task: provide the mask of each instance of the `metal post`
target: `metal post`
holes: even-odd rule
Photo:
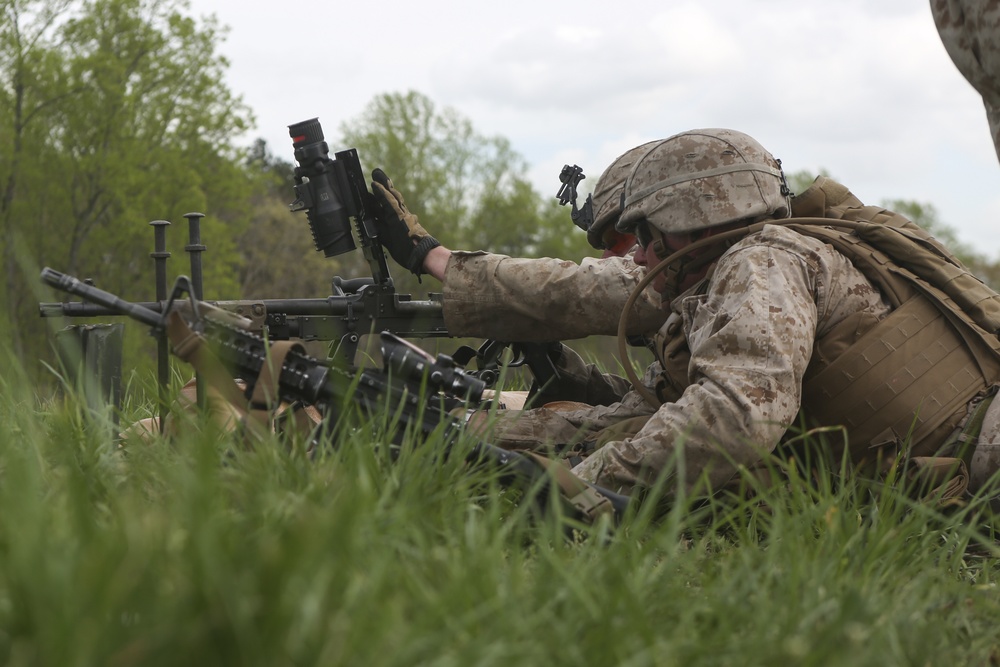
[[[207,248],[201,242],[200,221],[205,215],[196,211],[183,215],[188,220],[189,234],[189,244],[184,247],[190,256],[191,276],[192,286],[195,292],[195,298],[199,300],[204,299],[203,290],[202,260],[201,255]]]
[[[202,254],[207,248],[201,242],[200,221],[204,214],[197,212],[191,212],[184,215],[188,222],[189,242],[185,247],[190,257],[191,281],[194,297],[198,300],[204,299],[203,290]],[[200,410],[205,410],[207,406],[207,396],[204,378],[200,374],[196,374],[196,388],[197,404]]]
[[[166,265],[167,260],[172,254],[166,250],[166,229],[171,223],[166,220],[154,220],[149,223],[154,229],[154,251],[149,255],[154,259],[155,271],[155,278],[156,300],[162,303],[167,300],[167,288]],[[157,351],[159,394],[159,425],[162,433],[168,409],[167,398],[169,382],[169,354],[168,343],[165,334],[161,332],[157,338]]]

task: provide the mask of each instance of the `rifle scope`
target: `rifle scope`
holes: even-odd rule
[[[343,163],[329,157],[329,151],[318,117],[288,126],[297,165],[294,171],[296,200],[289,205],[291,211],[305,210],[316,248],[329,257],[353,251],[356,247],[351,230],[350,217],[358,214],[359,206],[353,199]]]

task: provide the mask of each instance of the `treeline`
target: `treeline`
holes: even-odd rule
[[[213,259],[205,279],[225,289],[236,290],[239,259],[235,241],[246,229],[254,185],[232,140],[251,127],[252,112],[221,83],[227,63],[217,52],[221,29],[213,21],[199,22],[182,14],[173,3],[137,0],[85,2],[64,0],[3,0],[0,4],[0,224],[3,288],[11,342],[22,358],[47,357],[47,326],[37,315],[39,264],[92,278],[100,286],[130,298],[150,298],[152,234],[146,223],[156,219],[178,219],[188,211],[210,212],[205,232],[213,241]],[[179,239],[170,248],[177,256]]]
[[[153,220],[172,220],[168,233],[168,276],[187,272],[185,212],[203,212],[206,298],[325,296],[333,274],[360,275],[366,269],[358,253],[327,260],[314,250],[303,215],[290,215],[291,164],[273,156],[265,143],[241,147],[254,122],[252,111],[223,81],[228,62],[217,52],[224,31],[213,19],[197,20],[185,14],[185,4],[171,0],[0,0],[0,254],[2,258],[3,332],[22,359],[49,359],[50,323],[38,317],[37,302],[44,298],[36,277],[42,264],[92,280],[100,287],[137,301],[153,298]],[[430,221],[443,242],[460,247],[484,247],[511,254],[580,256],[589,250],[582,234],[573,234],[566,211],[534,191],[523,175],[528,166],[504,138],[480,136],[468,120],[412,92],[377,96],[362,116],[340,128],[325,128],[332,149],[357,146],[367,170],[379,165],[404,185],[412,209]],[[418,286],[409,276],[397,276],[403,291]]]
[[[50,361],[51,327],[66,325],[40,319],[36,304],[53,296],[42,291],[37,276],[42,264],[92,280],[99,286],[133,300],[153,299],[153,220],[168,220],[168,277],[188,272],[186,212],[203,212],[205,297],[211,299],[327,296],[333,275],[356,276],[367,272],[359,252],[328,259],[315,251],[303,215],[289,213],[293,166],[261,141],[247,148],[244,141],[255,125],[252,110],[223,81],[228,62],[217,52],[225,31],[214,19],[194,20],[181,0],[0,0],[0,287],[4,296],[0,332],[22,359]],[[595,252],[549,193],[539,194],[525,178],[528,165],[505,138],[481,136],[468,119],[416,92],[377,95],[360,116],[337,128],[324,127],[332,150],[356,146],[366,170],[380,165],[401,187],[410,206],[445,245],[525,256],[551,256],[576,259]],[[940,233],[954,241],[930,205],[896,202]],[[422,293],[436,288],[397,270],[395,275],[400,291]],[[959,247],[983,276],[1000,277],[995,265]],[[129,347],[151,349],[144,336],[131,336]],[[586,185],[591,187],[604,165],[592,165]],[[793,180],[807,185],[812,175],[796,174]]]

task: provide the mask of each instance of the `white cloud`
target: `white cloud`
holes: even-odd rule
[[[469,117],[480,132],[505,136],[532,163],[531,178],[542,194],[556,193],[558,172],[564,163],[581,164],[591,184],[613,158],[634,145],[695,127],[733,127],[752,134],[782,159],[789,170],[825,168],[871,204],[885,198],[905,198],[935,204],[945,222],[957,228],[960,238],[990,253],[1000,253],[1000,173],[979,98],[954,67],[937,37],[927,3],[907,0],[839,0],[834,4],[793,0],[707,0],[664,3],[652,0],[549,2],[509,0],[484,6],[450,0],[382,1],[377,6],[309,1],[248,7],[234,0],[191,0],[195,14],[214,13],[232,29],[224,51],[233,63],[228,80],[258,114],[258,130],[276,154],[291,158],[285,125],[318,115],[331,138],[341,122],[357,115],[375,94],[415,89]]]

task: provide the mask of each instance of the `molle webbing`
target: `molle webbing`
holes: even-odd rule
[[[809,415],[823,423],[843,423],[847,428],[856,458],[867,448],[892,439],[902,443],[907,437],[913,453],[929,453],[943,442],[965,415],[967,402],[1000,380],[1000,296],[969,272],[955,257],[923,230],[901,215],[876,207],[865,207],[837,183],[817,181],[827,198],[824,216],[832,221],[828,227],[819,219],[783,220],[790,228],[833,246],[876,284],[895,310],[881,322],[844,323],[816,343],[817,350],[803,386],[803,406]],[[851,230],[833,225],[834,219],[858,222]]]
[[[970,272],[958,258],[926,231],[904,216],[880,207],[863,205],[846,187],[826,177],[819,177],[813,185],[792,200],[793,219],[786,220],[792,228],[825,241],[847,256],[867,275],[883,287],[880,272],[870,276],[872,267],[894,270],[924,292],[928,286],[955,303],[941,302],[949,309],[976,323],[991,340],[989,345],[996,350],[996,335],[1000,329],[1000,296]],[[831,228],[826,235],[814,226],[822,224],[823,219],[861,223],[853,227],[854,235],[846,235]],[[891,285],[884,285],[890,292],[887,296],[895,308],[906,298],[894,299]],[[794,218],[814,218],[803,225],[796,224]]]
[[[821,368],[810,367],[809,378],[804,382],[802,404],[808,416],[822,424],[843,424],[849,434],[853,458],[861,459],[870,446],[908,442],[916,453],[932,452],[956,426],[965,413],[965,405],[987,386],[976,357],[955,330],[950,320],[929,300],[917,294],[866,332],[843,353]],[[836,344],[825,339],[816,346]]]
[[[759,223],[781,225],[826,243],[848,258],[881,292],[894,310],[880,322],[864,311],[846,319],[815,342],[813,354],[803,382],[802,408],[808,420],[824,425],[845,425],[855,460],[865,458],[873,446],[908,443],[910,456],[935,454],[967,417],[969,402],[1000,384],[1000,296],[967,270],[958,259],[928,233],[903,216],[879,207],[863,205],[847,188],[825,177],[819,177],[812,186],[792,201],[792,218]],[[659,339],[658,351],[666,341]]]
[[[1000,338],[996,335],[1000,327],[1000,296],[956,261],[940,255],[925,244],[915,243],[901,232],[875,224],[868,224],[851,232],[845,229],[822,226],[819,221],[787,224],[789,228],[827,243],[844,255],[870,280],[878,286],[881,292],[895,309],[918,294],[930,300],[954,325],[956,331],[971,348],[979,361],[983,373],[991,383],[1000,379]]]

